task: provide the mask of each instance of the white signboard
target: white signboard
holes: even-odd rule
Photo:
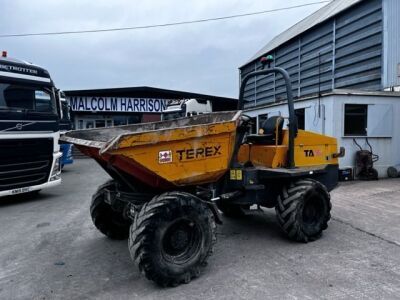
[[[84,111],[107,112],[139,112],[160,113],[164,111],[167,105],[168,100],[164,99],[146,98],[136,98],[114,97],[97,97],[75,96],[67,97],[67,100],[70,105],[72,111]]]

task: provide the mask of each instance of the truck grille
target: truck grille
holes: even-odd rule
[[[0,191],[13,189],[46,183],[47,181],[52,164],[53,154],[53,138],[42,138],[40,139],[10,139],[4,140],[0,139]]]

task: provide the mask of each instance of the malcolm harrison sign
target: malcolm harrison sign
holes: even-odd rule
[[[75,96],[67,97],[67,100],[70,106],[72,111],[81,112],[90,111],[97,112],[127,112],[150,113],[162,113],[166,108],[168,100],[164,99],[148,98],[138,98],[116,97],[97,97]]]

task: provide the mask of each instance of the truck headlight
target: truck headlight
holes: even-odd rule
[[[60,159],[61,158],[57,158],[54,163],[50,178],[50,181],[54,181],[55,180],[60,179],[61,170]]]

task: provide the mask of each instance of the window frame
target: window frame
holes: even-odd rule
[[[356,137],[368,137],[368,128],[367,130],[368,122],[368,108],[369,104],[361,103],[344,103],[343,108],[343,129],[342,136],[345,137],[351,137],[349,138]],[[365,110],[364,121],[365,134],[355,133],[346,133],[346,106],[359,106],[360,108],[362,105]],[[352,115],[355,116],[357,115],[358,116],[362,114],[353,113]]]

